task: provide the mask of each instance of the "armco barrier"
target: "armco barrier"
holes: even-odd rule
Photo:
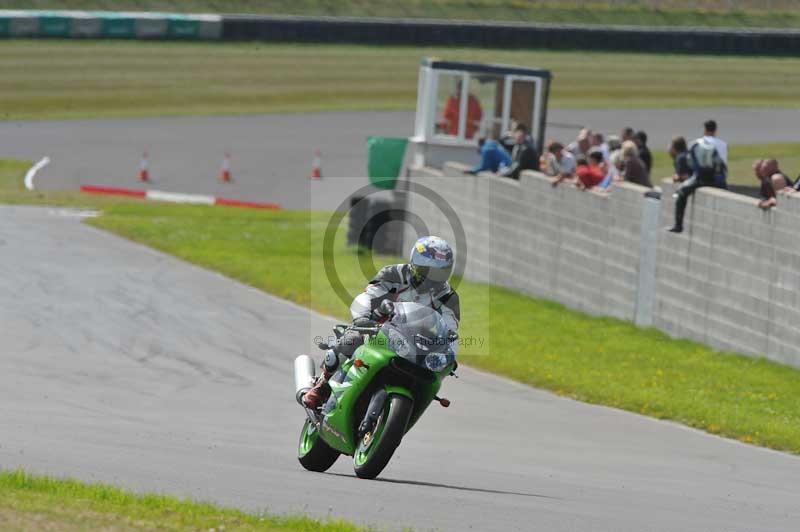
[[[446,163],[442,169],[410,168],[410,185],[419,184],[436,191],[458,213],[467,241],[466,277],[564,303],[572,308],[594,314],[613,316],[643,325],[652,325],[672,335],[701,341],[717,348],[757,355],[800,367],[800,247],[794,245],[800,221],[800,199],[781,198],[778,208],[765,212],[759,210],[754,199],[715,189],[699,189],[687,212],[687,230],[679,235],[666,232],[673,214],[672,184],[665,185],[661,200],[644,196],[645,188],[625,183],[616,185],[609,195],[564,186],[553,189],[548,179],[538,173],[524,171],[519,182],[486,174],[464,176],[462,164]],[[407,209],[422,219],[430,232],[453,240],[454,232],[439,207],[421,195],[410,193]],[[408,226],[404,246],[408,249],[416,236]]]
[[[222,37],[222,17],[218,15],[134,12],[80,11],[22,11],[0,10],[0,37],[84,38],[143,39],[166,39],[215,40]]]
[[[510,49],[531,48],[609,50],[656,52],[781,55],[800,55],[800,31],[787,29],[677,28],[627,26],[561,25],[556,24],[404,19],[187,14],[134,12],[42,11],[0,11],[0,37],[46,37],[233,40],[242,41],[307,42],[424,45],[449,45],[506,48]]]

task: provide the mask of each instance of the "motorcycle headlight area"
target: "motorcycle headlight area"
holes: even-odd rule
[[[447,355],[443,353],[430,353],[425,358],[425,364],[428,369],[434,372],[438,372],[444,369],[448,365],[449,361]]]
[[[411,352],[411,348],[407,339],[397,331],[395,329],[389,328],[387,332],[387,336],[389,341],[389,346],[399,357],[407,358]]]

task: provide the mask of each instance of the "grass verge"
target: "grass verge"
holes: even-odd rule
[[[800,27],[800,17],[788,0],[774,0],[767,10],[759,0],[713,0],[704,2],[699,10],[695,0],[634,0],[629,2],[594,0],[579,3],[574,0],[544,0],[523,2],[515,0],[372,0],[274,0],[267,2],[260,0],[0,0],[0,8],[27,9],[83,9],[196,12],[279,14],[337,16],[361,16],[520,21],[530,22],[669,26]]]
[[[800,370],[761,359],[719,352],[695,342],[672,339],[655,329],[641,329],[621,320],[588,316],[554,303],[502,289],[465,281],[459,286],[463,312],[462,335],[487,338],[489,356],[476,356],[476,349],[467,348],[460,353],[462,362],[573,398],[676,421],[717,434],[800,454]],[[217,271],[271,293],[343,319],[348,316],[347,307],[317,273],[321,268],[318,256],[328,214],[286,211],[266,212],[210,207],[150,203],[133,200],[96,202],[97,197],[71,198],[70,203],[98,207],[104,214],[88,223]],[[365,282],[357,253],[345,246],[342,231],[335,245],[336,266],[344,286],[354,293],[362,289]],[[5,184],[20,179],[22,166],[6,165]],[[378,256],[368,271],[393,259]],[[42,193],[34,201],[49,202],[58,200]]]
[[[644,108],[722,106],[797,107],[800,82],[800,58],[784,58],[548,51],[337,45],[241,43],[210,43],[97,41],[9,40],[0,43],[0,120],[231,114],[340,110],[408,110],[415,109],[419,60],[426,55],[461,60],[505,63],[548,68],[554,72],[550,106],[562,108]]]
[[[77,481],[30,475],[22,471],[0,472],[0,530],[46,530],[62,532],[89,530],[133,531],[138,530],[231,530],[276,532],[280,531],[333,532],[347,532],[365,530],[343,521],[321,521],[303,517],[285,517],[267,514],[249,514],[241,511],[164,495],[136,494],[104,484],[88,484]]]

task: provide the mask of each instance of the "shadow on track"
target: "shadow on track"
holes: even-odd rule
[[[559,497],[555,497],[541,494],[479,488],[438,483],[419,481],[385,478],[377,478],[372,481],[379,482],[441,488],[480,493],[508,495],[542,498],[556,500],[563,500]],[[339,473],[327,472],[326,475],[338,476],[349,478],[356,478],[355,476],[346,474]]]

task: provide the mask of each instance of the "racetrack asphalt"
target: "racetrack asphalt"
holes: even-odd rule
[[[77,189],[81,184],[108,185],[136,188],[152,188],[174,192],[206,194],[247,200],[275,202],[287,208],[329,210],[344,200],[350,192],[339,187],[333,177],[366,177],[366,138],[371,135],[406,137],[412,133],[414,114],[410,112],[331,112],[250,116],[186,117],[53,121],[0,121],[0,156],[36,161],[48,155],[52,162],[36,176],[36,187],[43,189]],[[682,134],[689,138],[699,136],[702,122],[710,116],[718,120],[720,136],[734,145],[798,140],[797,125],[800,121],[800,110],[796,109],[720,109],[549,110],[547,136],[570,141],[584,124],[607,133],[618,133],[625,124],[648,131],[652,150],[664,148],[674,134]],[[143,151],[148,151],[152,183],[144,185],[137,181],[139,160]],[[234,183],[222,183],[217,179],[225,152],[231,153]],[[314,149],[321,149],[323,181],[309,181]]]
[[[675,424],[603,407],[580,403],[463,367],[460,380],[448,379],[442,393],[454,402],[448,410],[434,405],[407,436],[378,482],[354,479],[350,460],[343,456],[327,475],[303,471],[294,452],[304,415],[293,398],[292,360],[298,353],[311,351],[311,337],[328,332],[331,320],[221,276],[83,224],[75,211],[49,208],[0,206],[0,467],[25,467],[29,471],[111,482],[130,489],[165,492],[244,508],[345,518],[390,529],[510,531],[797,531],[800,527],[800,458],[719,438]]]

